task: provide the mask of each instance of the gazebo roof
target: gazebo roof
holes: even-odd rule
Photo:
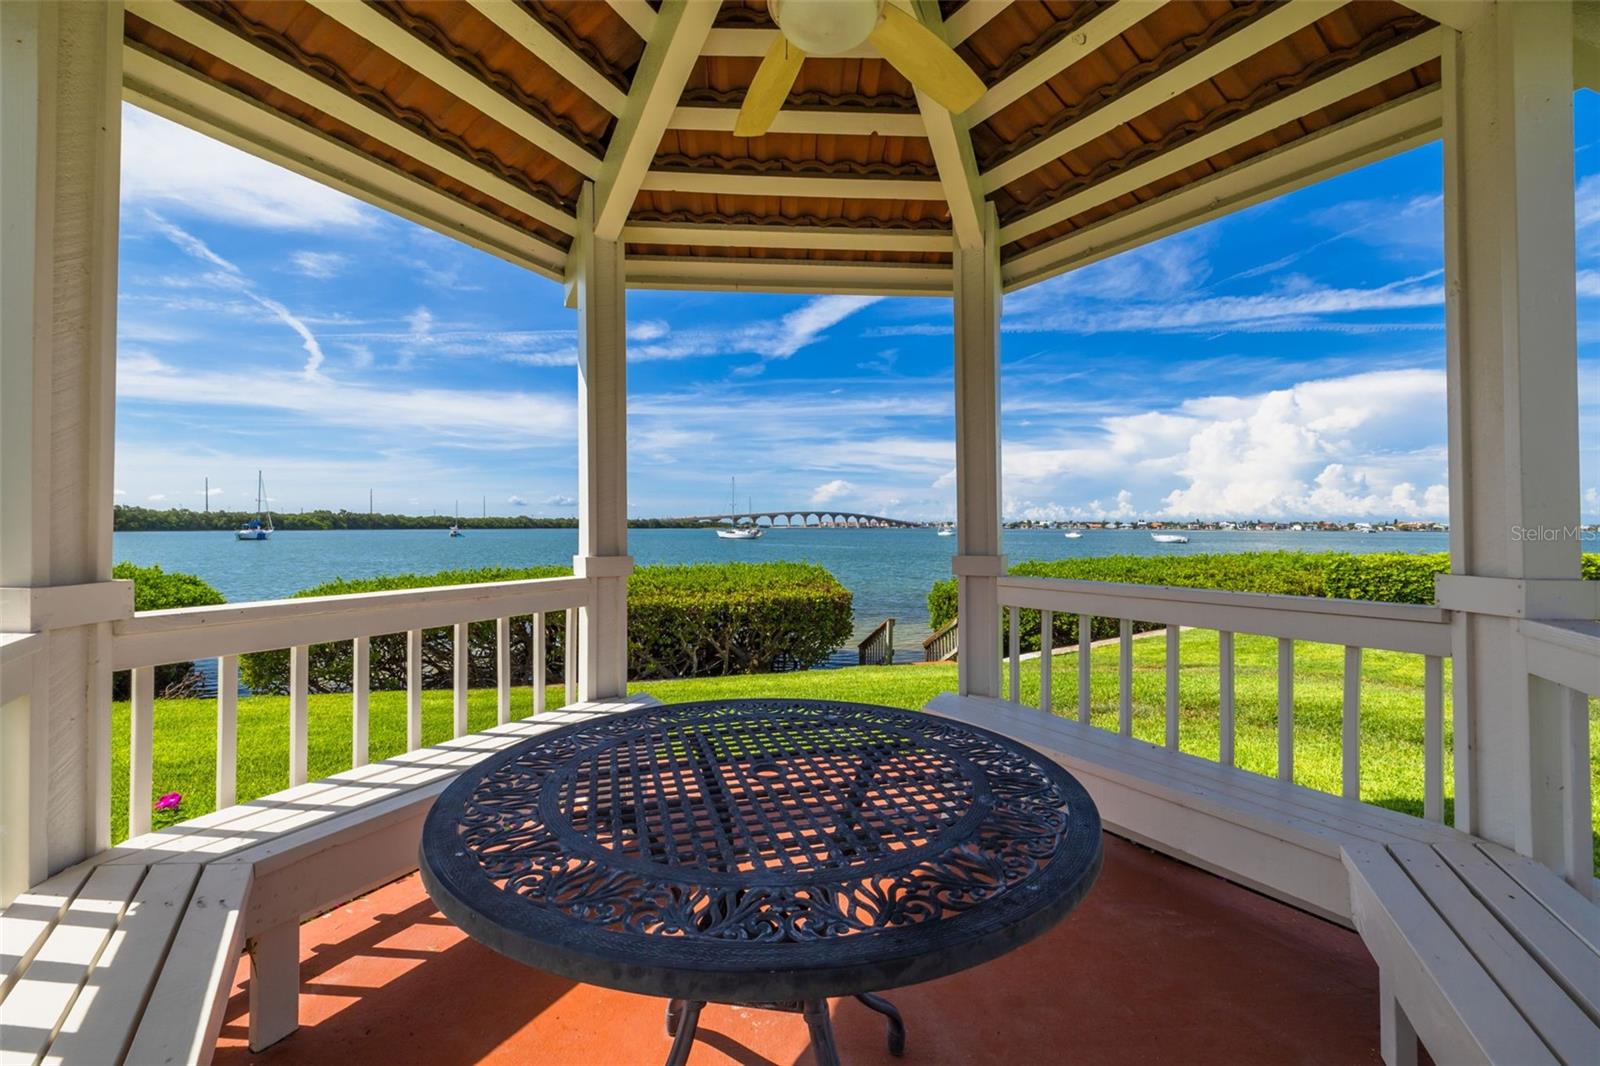
[[[131,100],[555,278],[563,275],[582,186],[594,181],[597,229],[625,240],[631,286],[949,293],[952,242],[976,243],[986,202],[997,212],[1005,285],[1014,288],[1432,137],[1439,124],[1440,37],[1430,19],[1390,0],[1156,3],[1149,0],[919,0],[912,10],[943,33],[989,88],[973,109],[952,119],[867,46],[839,58],[808,58],[771,133],[748,140],[730,132],[744,92],[776,30],[762,0],[657,7],[644,1],[392,0],[367,4],[307,0],[131,0],[126,19],[125,85]]]

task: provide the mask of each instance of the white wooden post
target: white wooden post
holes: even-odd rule
[[[546,615],[542,612],[533,615],[530,637],[531,667],[530,672],[532,691],[532,713],[537,714],[543,713],[546,708],[547,667],[546,624]]]
[[[496,619],[496,669],[497,691],[497,720],[501,725],[511,721],[511,620],[508,616]]]
[[[1124,618],[1119,620],[1119,733],[1124,736],[1132,736],[1132,711],[1133,665],[1132,620]]]
[[[1234,634],[1230,631],[1218,631],[1219,655],[1219,762],[1225,766],[1233,766],[1235,759],[1235,687],[1234,664]]]
[[[370,667],[370,637],[355,638],[353,647],[352,688],[352,767],[359,767],[367,764],[369,757]]]
[[[423,631],[410,629],[407,633],[406,678],[407,706],[407,750],[412,751],[422,746],[422,651]]]
[[[290,649],[290,665],[289,766],[289,783],[291,787],[306,783],[308,773],[308,698],[309,676],[309,646],[299,645]]]
[[[958,552],[951,564],[957,578],[960,637],[957,684],[961,695],[999,697],[1000,688],[1000,637],[998,579],[1005,573],[1001,521],[1001,453],[999,365],[1001,286],[998,226],[993,207],[987,206],[981,246],[954,248],[955,408]]]
[[[579,550],[574,559],[574,574],[590,580],[589,602],[579,611],[579,699],[587,700],[627,695],[627,580],[634,564],[627,545],[626,314],[623,243],[619,239],[603,240],[594,235],[594,187],[586,184],[578,206],[578,233],[569,266],[578,310]]]
[[[1007,626],[1009,697],[1010,702],[1020,704],[1020,658],[1021,654],[1020,625],[1020,609],[1013,605],[1006,608]]]
[[[31,784],[0,790],[0,827],[7,870],[0,877],[0,905],[18,891],[110,844],[110,621],[132,614],[131,587],[111,581],[111,553],[122,21],[121,3],[69,4],[6,1],[0,7],[0,354],[0,582],[4,589],[0,629],[9,633],[43,632],[24,689],[4,707],[8,748],[0,756],[0,777]]]
[[[1341,745],[1342,753],[1342,796],[1352,799],[1360,799],[1360,705],[1362,648],[1351,644],[1345,648],[1343,687]]]
[[[1277,775],[1280,780],[1294,782],[1294,640],[1280,637],[1277,641],[1277,746],[1278,758]]]
[[[129,758],[128,832],[131,837],[150,832],[152,812],[154,685],[155,667],[142,667],[131,670]]]
[[[1178,625],[1169,623],[1165,632],[1165,747],[1170,750],[1179,750],[1180,679],[1180,647],[1181,629]]]
[[[468,732],[470,663],[470,623],[457,623],[453,628],[453,656],[452,669],[453,691],[452,705],[453,709],[453,735],[459,737]]]
[[[236,801],[237,735],[237,713],[239,681],[239,660],[237,655],[225,655],[217,659],[217,747],[215,767],[215,807],[219,809],[233,805]]]
[[[1091,720],[1092,677],[1091,647],[1092,643],[1092,617],[1081,613],[1078,618],[1079,653],[1078,670],[1079,695],[1078,700],[1078,717],[1081,722],[1088,724]]]
[[[1595,584],[1580,581],[1573,167],[1573,15],[1570,3],[1500,3],[1449,39],[1444,54],[1445,255],[1452,573],[1438,580],[1438,602],[1454,610],[1453,683],[1456,825],[1544,862],[1586,891],[1593,885],[1588,834],[1575,849],[1563,765],[1570,738],[1588,730],[1582,699],[1528,674],[1519,618],[1594,618],[1600,603]]]
[[[1053,612],[1049,610],[1041,610],[1040,689],[1040,708],[1047,713],[1053,713],[1053,695],[1052,691],[1054,646],[1053,639]]]

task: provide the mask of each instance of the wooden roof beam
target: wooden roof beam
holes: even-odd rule
[[[872,227],[764,225],[730,225],[718,223],[662,223],[631,221],[623,228],[622,239],[628,243],[679,246],[798,249],[842,251],[921,252],[950,253],[953,246],[952,234],[947,230],[922,230]]]
[[[986,208],[969,130],[965,120],[952,114],[926,93],[913,87],[950,214],[953,233],[957,244],[964,248],[981,248],[983,244],[983,220]],[[915,0],[912,13],[937,35],[946,37],[943,21],[935,0]]]
[[[1445,30],[1436,27],[1343,68],[1285,96],[1258,107],[1225,124],[1077,192],[1071,193],[1036,211],[1002,226],[999,237],[1006,244],[1071,218],[1085,210],[1141,188],[1162,177],[1184,169],[1421,64],[1440,55]]]
[[[1122,93],[1079,120],[1010,157],[982,174],[983,191],[989,193],[1063,156],[1201,84],[1344,5],[1342,0],[1287,0],[1211,46],[1184,56],[1179,62]]]
[[[616,239],[649,172],[650,165],[719,9],[719,4],[682,0],[665,0],[656,17],[627,97],[627,103],[613,133],[597,183],[595,205],[595,236],[603,241]]]
[[[554,280],[560,280],[566,252],[483,209],[456,198],[423,181],[360,152],[341,141],[290,118],[250,97],[205,78],[189,68],[134,43],[124,44],[124,97],[137,105],[256,156]]]
[[[814,111],[785,108],[778,113],[768,131],[775,134],[885,136],[922,137],[925,133],[922,116],[918,113],[827,110]],[[738,108],[690,105],[677,107],[669,119],[668,128],[675,129],[732,132],[738,113]]]
[[[667,191],[719,195],[883,199],[942,201],[944,194],[941,182],[935,179],[813,176],[801,174],[757,174],[715,171],[678,171],[650,170],[638,187],[646,191]]]
[[[624,264],[629,288],[692,289],[737,292],[843,293],[887,295],[950,296],[954,284],[951,266],[714,257],[665,257],[629,256]]]
[[[1118,0],[1092,18],[1077,31],[1068,35],[991,87],[964,116],[970,125],[982,122],[1067,68],[1096,51],[1160,7],[1166,0]]]
[[[347,125],[568,235],[575,232],[575,218],[523,187],[454,152],[395,119],[337,89],[306,71],[175,0],[128,0],[126,10],[162,30],[275,87]]]
[[[338,0],[307,0],[317,10],[450,93],[574,169],[591,178],[599,175],[602,163],[600,158],[415,36],[365,3],[349,3]]]
[[[645,0],[607,0],[610,6],[634,31],[643,40],[648,41],[653,34],[657,11]]]
[[[538,18],[511,0],[468,0],[472,6],[525,49],[551,68],[559,75],[613,115],[620,115],[626,102],[626,94],[543,24]]]
[[[1002,270],[1008,292],[1081,267],[1415,147],[1437,137],[1441,124],[1443,99],[1436,84],[1316,132],[1010,258]]]
[[[1485,0],[1399,0],[1403,5],[1441,25],[1457,31],[1468,29],[1493,10],[1493,4]]]
[[[1009,6],[1012,0],[968,0],[944,21],[947,42],[953,47],[966,40]]]

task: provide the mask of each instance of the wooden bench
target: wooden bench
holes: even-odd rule
[[[1380,968],[1382,1053],[1387,1066],[1413,1066],[1419,1040],[1438,1063],[1589,1064],[1600,1062],[1600,908],[1541,864],[1482,840],[1463,843],[1360,845],[1345,848],[1357,926]]]
[[[206,1063],[211,1057],[240,952],[249,950],[250,1046],[259,1051],[297,1028],[300,922],[415,869],[422,822],[435,797],[465,768],[532,735],[600,715],[654,704],[652,697],[578,704],[455,739],[218,811],[129,840],[37,885],[0,914],[0,1063]]]
[[[1094,798],[1107,829],[1199,867],[1348,926],[1353,924],[1348,878],[1341,863],[1341,849],[1347,845],[1399,841],[1423,843],[1465,841],[1471,839],[1450,827],[1239,769],[1002,700],[944,694],[927,703],[925,710],[1009,735],[1051,756],[1079,779]]]

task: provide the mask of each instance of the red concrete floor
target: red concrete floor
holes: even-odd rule
[[[891,993],[909,1028],[905,1059],[887,1055],[881,1018],[852,1000],[833,1001],[833,1019],[845,1066],[931,1066],[968,1063],[1203,1064],[1377,1063],[1377,970],[1356,934],[1109,835],[1103,874],[1086,901],[1053,931],[999,960],[956,975]],[[663,1001],[581,985],[521,966],[468,939],[436,912],[414,874],[310,923],[303,928],[301,1029],[258,1056],[246,1049],[247,1003],[242,965],[214,1060],[221,1066],[250,1063],[346,1066],[463,1063],[659,1066],[670,1047],[663,1028]],[[811,1066],[804,1021],[796,1015],[711,1006],[703,1015],[690,1066]]]

